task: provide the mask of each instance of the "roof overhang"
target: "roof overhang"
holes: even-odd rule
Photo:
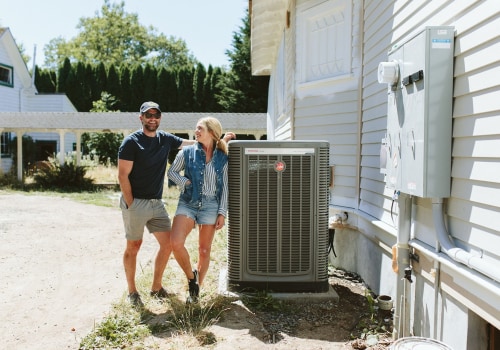
[[[274,64],[282,36],[283,31],[286,25],[286,20],[287,0],[249,0],[249,5],[251,32],[251,65],[253,75],[270,75]]]

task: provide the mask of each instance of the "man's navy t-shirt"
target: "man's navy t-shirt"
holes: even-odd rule
[[[146,136],[142,130],[138,130],[124,138],[118,152],[118,158],[134,162],[129,178],[131,184],[133,197],[144,199],[162,199],[163,187],[169,152],[172,149],[177,149],[181,146],[183,139],[159,129],[155,137]]]

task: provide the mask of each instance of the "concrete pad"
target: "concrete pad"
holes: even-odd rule
[[[276,292],[269,293],[272,297],[279,300],[283,300],[300,303],[320,303],[329,301],[334,302],[339,302],[339,297],[337,293],[330,284],[327,292],[318,293],[306,292],[300,292],[282,293],[284,292],[274,293]],[[219,274],[219,282],[218,293],[230,297],[242,297],[240,296],[245,293],[239,293],[227,290],[227,269],[222,269]]]

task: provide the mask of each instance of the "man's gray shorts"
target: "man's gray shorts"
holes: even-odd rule
[[[171,220],[165,208],[164,202],[160,199],[143,199],[135,198],[132,204],[128,209],[122,195],[120,201],[120,203],[126,236],[127,240],[143,240],[144,227],[146,227],[150,233],[171,231]]]

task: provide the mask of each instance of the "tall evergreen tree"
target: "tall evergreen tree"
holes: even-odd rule
[[[169,69],[162,69],[163,73],[161,75],[161,82],[163,86],[161,90],[162,95],[160,95],[162,100],[164,101],[162,105],[166,112],[167,111],[174,112],[179,110],[178,92],[177,75],[176,71]]]
[[[67,80],[72,68],[71,65],[70,61],[67,57],[64,61],[63,65],[59,68],[57,76],[58,76],[57,83],[57,92],[62,93],[66,92]]]
[[[114,64],[113,64],[111,65],[110,65],[107,71],[107,79],[106,90],[109,94],[111,96],[115,96],[113,97],[117,100],[112,102],[115,104],[113,106],[113,108],[118,108],[118,106],[120,101],[118,96],[120,96],[121,92],[120,82],[120,78]],[[103,95],[101,95],[101,100],[104,100]]]
[[[195,69],[193,80],[193,100],[194,104],[193,106],[193,110],[199,112],[206,110],[205,102],[204,87],[205,79],[207,75],[205,68],[202,63],[198,63]]]
[[[179,69],[178,74],[178,112],[194,112],[193,106],[194,102],[193,83],[194,68],[186,66]]]
[[[152,66],[148,64],[144,68],[143,73],[144,71],[144,85],[142,89],[145,100],[158,101],[157,84],[158,75],[156,69]]]
[[[39,93],[56,93],[56,86],[57,78],[55,72],[51,70],[47,69],[42,69],[37,66],[35,68],[35,85]]]
[[[143,70],[142,66],[136,65],[134,69],[131,72],[131,97],[130,101],[132,106],[136,106],[136,110],[139,110],[140,105],[145,101],[150,100],[149,98],[144,96],[143,90],[145,86]]]
[[[224,77],[224,72],[220,67],[216,67],[214,70],[210,79],[210,84],[211,96],[212,100],[210,112],[222,112],[223,108],[218,98],[222,94],[222,90]]]
[[[107,74],[105,65],[102,62],[97,64],[88,64],[92,67],[93,73],[94,78],[90,81],[91,93],[91,100],[96,101],[100,100],[102,92],[106,90]]]
[[[86,112],[90,109],[91,105],[91,98],[90,94],[89,81],[86,75],[86,69],[84,63],[78,63],[71,66],[70,74],[67,81],[67,85],[66,94],[77,110],[81,112]]]
[[[132,96],[131,73],[130,69],[128,65],[120,65],[120,80],[121,94],[117,95],[118,101],[117,106],[116,106],[119,110],[124,111],[136,111],[140,108],[131,103]]]
[[[240,28],[240,32],[233,33],[232,50],[227,50],[226,53],[229,57],[231,70],[225,77],[221,85],[222,89],[218,97],[219,102],[223,107],[226,112],[265,112],[267,109],[267,105],[269,78],[268,76],[252,76],[251,67],[250,24],[248,9],[245,18],[242,20],[243,24]]]
[[[215,99],[213,95],[211,82],[214,71],[212,65],[209,65],[208,67],[206,76],[203,83],[204,107],[203,112],[214,112],[214,109]]]

